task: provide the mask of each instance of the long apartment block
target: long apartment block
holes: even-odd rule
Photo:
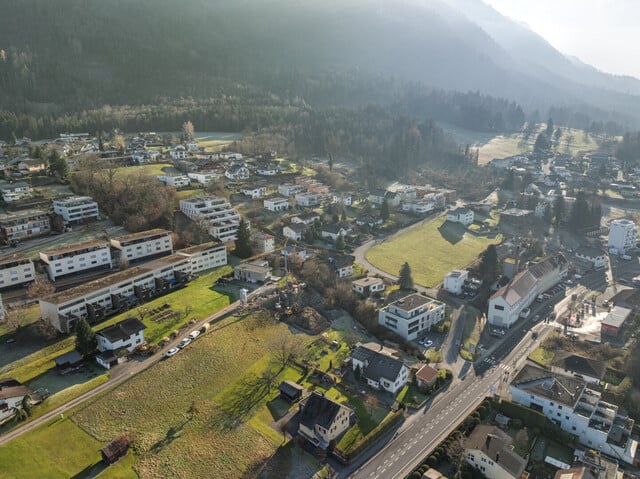
[[[7,241],[16,241],[47,234],[51,231],[50,219],[47,213],[41,210],[33,209],[19,211],[12,213],[0,215],[0,236]]]
[[[180,201],[180,208],[183,213],[194,221],[201,221],[205,223],[209,233],[213,237],[223,242],[237,239],[237,233],[241,217],[226,199],[214,196],[205,197],[185,199]]]
[[[35,268],[31,259],[23,254],[15,254],[6,256],[0,258],[0,290],[28,283],[35,279]]]
[[[227,252],[225,244],[218,242],[209,242],[203,244],[190,247],[177,251],[177,255],[188,257],[191,265],[191,272],[195,273],[225,265],[227,264]]]
[[[54,212],[62,217],[64,224],[70,224],[79,223],[92,220],[97,220],[99,217],[99,213],[98,204],[91,197],[85,196],[72,196],[63,199],[55,200],[53,203]]]
[[[88,271],[102,269],[110,269],[112,265],[111,251],[109,245],[106,241],[94,240],[66,247],[47,250],[39,253],[40,258],[44,265],[48,276],[51,281],[55,281],[67,276]]]
[[[173,251],[173,245],[170,231],[158,228],[131,234],[110,239],[111,248],[118,252],[119,258],[126,258],[127,261],[133,262],[144,258],[145,259],[171,254]]]

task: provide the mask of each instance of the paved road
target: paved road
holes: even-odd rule
[[[145,370],[164,358],[164,352],[170,348],[175,347],[186,334],[185,332],[184,336],[179,337],[168,344],[155,354],[142,360],[131,360],[112,369],[111,374],[108,381],[95,388],[34,420],[5,434],[0,437],[0,446],[5,444],[27,432],[32,430],[43,424],[53,418],[59,417],[71,409],[96,396],[108,390],[117,386],[137,374]],[[206,323],[212,322],[237,310],[241,305],[240,301],[236,301],[193,326],[191,329],[197,329]],[[257,290],[251,294],[256,294]]]

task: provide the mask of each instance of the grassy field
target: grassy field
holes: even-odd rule
[[[544,348],[543,346],[540,346],[529,354],[529,359],[541,365],[545,366],[549,366],[555,355],[555,352]]]
[[[482,330],[482,326],[480,320],[481,312],[471,306],[467,306],[465,314],[465,318],[462,340],[461,355],[466,359],[473,360],[472,348],[475,352],[475,348],[478,344]]]
[[[462,225],[446,222],[444,216],[428,222],[373,247],[367,252],[366,257],[370,263],[386,272],[397,275],[402,264],[406,261],[410,263],[415,283],[431,288],[443,281],[444,275],[453,269],[462,268],[474,261],[481,252],[490,244],[496,244],[501,242],[503,236],[497,235],[492,238],[470,234]]]
[[[141,165],[118,168],[116,173],[116,177],[119,178],[127,176],[137,176],[138,174],[142,174],[146,176],[154,176],[171,173],[176,174],[180,172],[175,169],[171,163],[150,163]]]

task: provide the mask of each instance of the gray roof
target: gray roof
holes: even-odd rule
[[[368,378],[374,381],[379,382],[381,378],[387,379],[392,382],[396,380],[400,372],[404,366],[404,362],[373,350],[364,346],[358,346],[351,354],[352,358],[363,362],[368,363],[363,372],[364,377]]]
[[[622,326],[631,313],[631,309],[626,308],[618,306],[615,306],[602,322],[601,324],[618,328]]]
[[[529,270],[525,270],[514,277],[515,278],[494,294],[491,298],[503,297],[506,302],[510,305],[516,304],[521,298],[526,296],[535,286],[537,279]]]
[[[434,301],[433,299],[418,293],[414,293],[406,296],[395,301],[391,304],[400,309],[407,311],[411,311],[419,307]]]
[[[575,253],[585,257],[594,258],[601,256],[605,254],[603,250],[599,248],[588,246],[582,246],[577,249]]]
[[[607,367],[606,362],[584,357],[579,355],[563,351],[556,354],[552,363],[552,365],[569,371],[587,376],[601,379],[603,378]]]
[[[527,461],[516,453],[511,447],[513,441],[510,436],[495,426],[485,425],[478,425],[467,439],[464,440],[464,446],[466,450],[480,450],[489,458],[494,461],[510,474],[513,478],[520,478],[526,466]]]
[[[130,317],[106,328],[96,333],[96,334],[104,337],[112,343],[121,340],[125,340],[134,335],[147,328],[139,319]]]
[[[30,186],[25,182],[16,182],[14,183],[4,183],[0,184],[0,190],[12,190],[18,188],[22,188]]]
[[[527,391],[532,394],[547,398],[571,407],[575,407],[585,388],[585,382],[576,378],[562,376],[540,368],[529,365],[525,365],[523,369],[519,372],[512,382],[512,386]]]
[[[286,226],[292,230],[297,233],[303,233],[307,231],[308,227],[303,223],[292,223]]]
[[[75,364],[79,363],[83,359],[79,352],[75,349],[62,355],[55,358],[56,365],[59,366],[67,364]]]
[[[321,393],[314,391],[304,400],[304,404],[300,413],[300,422],[310,429],[314,429],[316,424],[326,429],[330,428],[335,418],[342,408],[346,407],[328,398]]]

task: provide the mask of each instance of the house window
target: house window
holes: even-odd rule
[[[498,305],[494,305],[494,309],[501,311],[504,311],[504,306]]]

